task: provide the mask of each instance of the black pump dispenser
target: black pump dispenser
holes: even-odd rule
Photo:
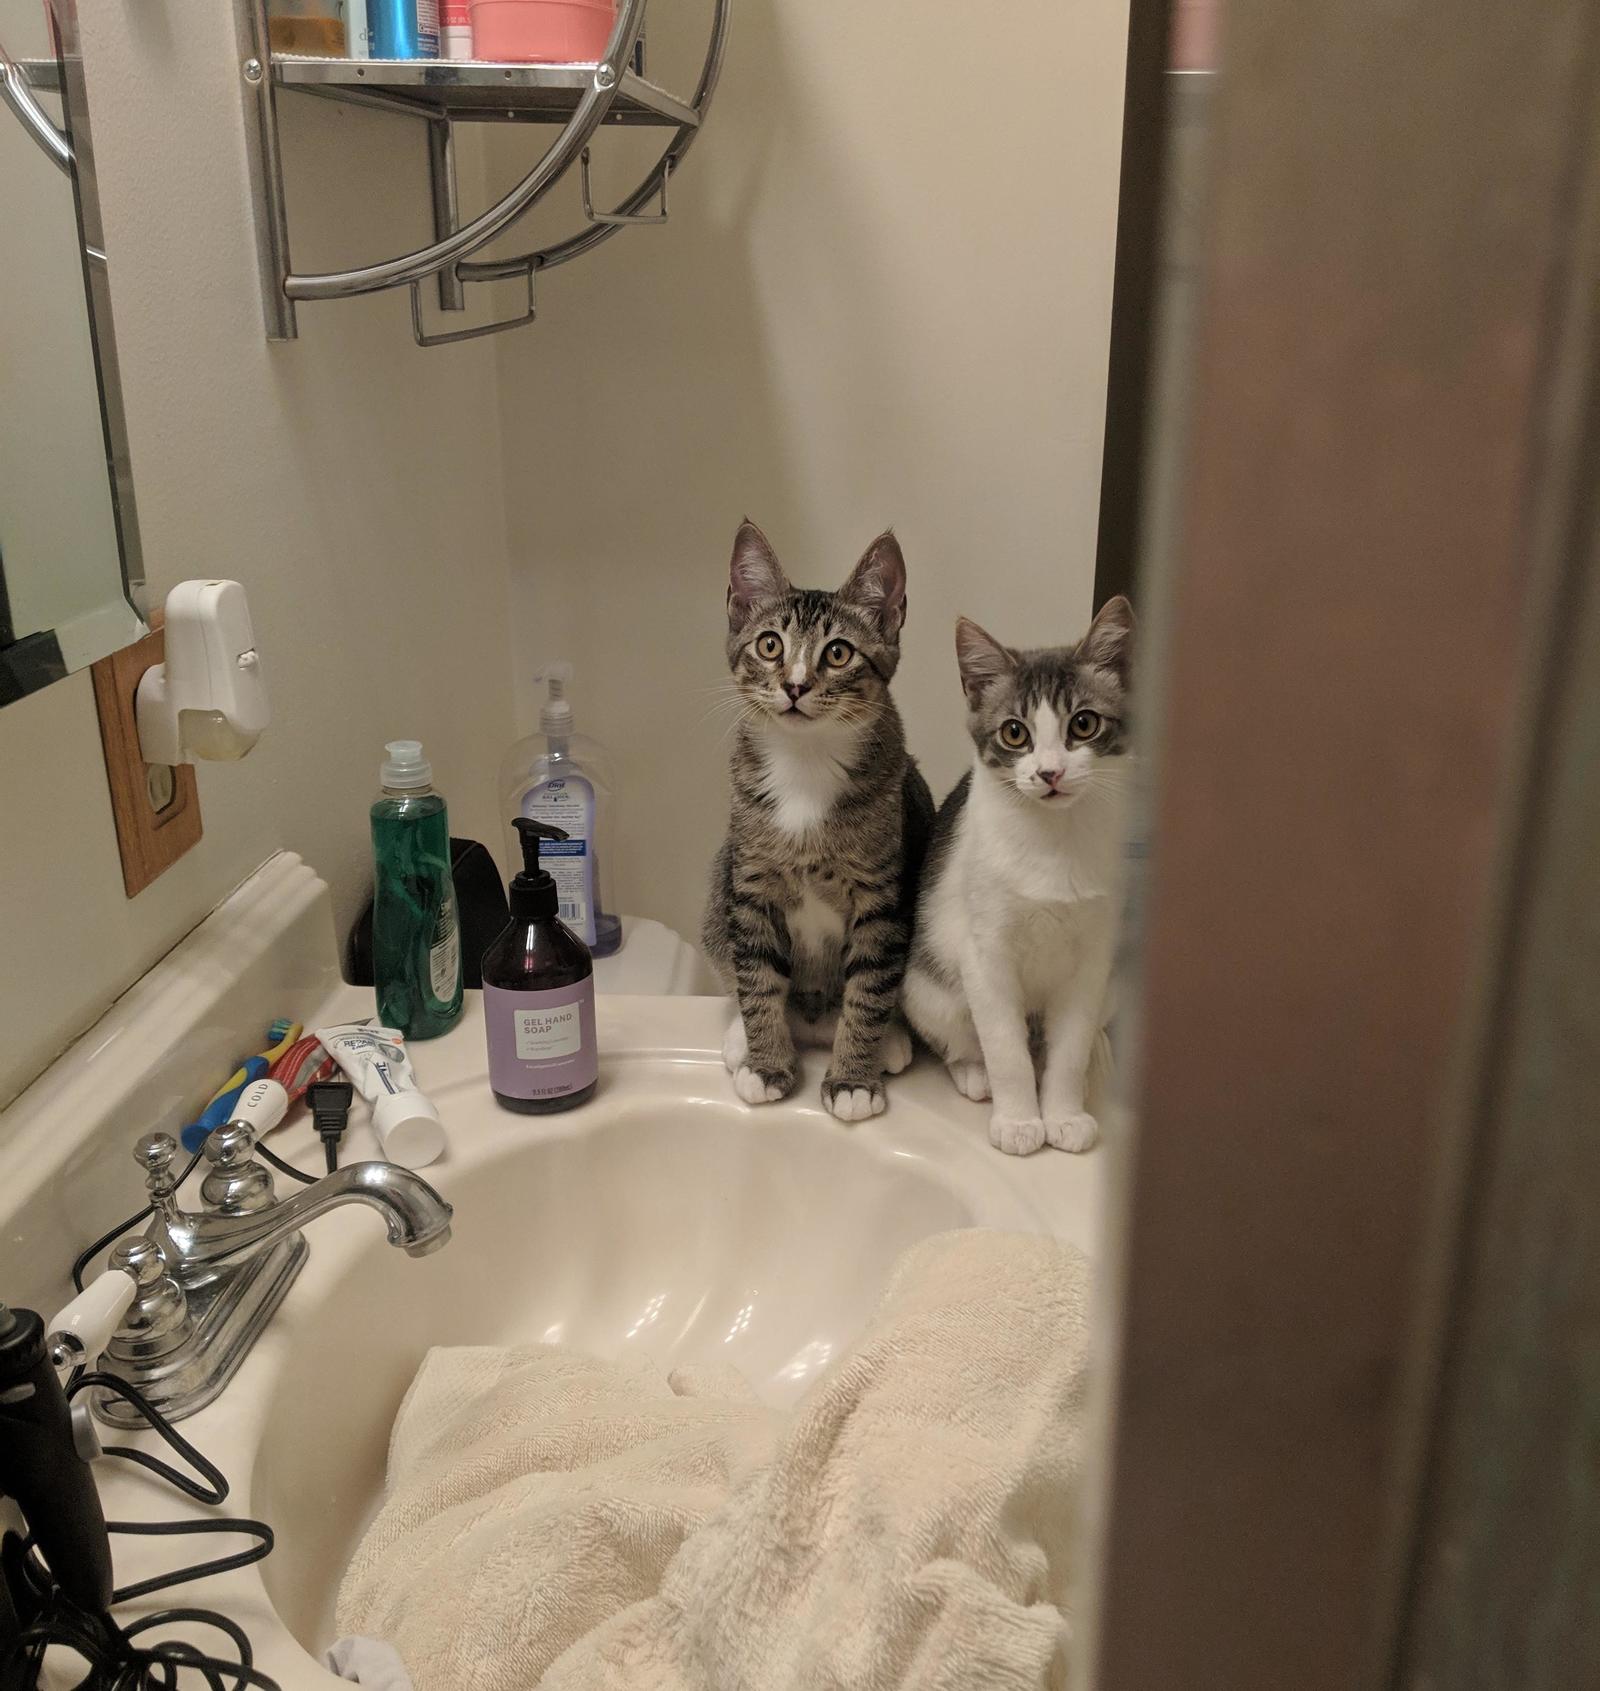
[[[524,854],[524,869],[512,879],[509,895],[510,912],[514,921],[530,921],[557,917],[559,910],[559,895],[555,880],[540,864],[540,839],[565,840],[569,837],[563,830],[528,817],[518,816],[512,820]]]

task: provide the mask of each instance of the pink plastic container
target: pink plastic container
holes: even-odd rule
[[[478,60],[519,63],[558,63],[596,61],[602,57],[616,20],[615,0],[470,0],[473,57]]]

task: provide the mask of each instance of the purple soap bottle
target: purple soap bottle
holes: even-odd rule
[[[526,867],[512,880],[509,896],[511,921],[483,954],[481,967],[490,1082],[497,1100],[504,1108],[523,1113],[549,1113],[579,1106],[594,1094],[598,1076],[593,965],[588,947],[558,918],[559,896],[554,878],[540,867],[540,838],[566,839],[562,830],[520,815],[514,819]]]

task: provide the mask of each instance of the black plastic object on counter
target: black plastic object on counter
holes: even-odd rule
[[[475,990],[482,986],[480,961],[485,950],[504,929],[510,918],[505,889],[498,868],[486,847],[478,841],[451,837],[452,879],[455,889],[464,985]],[[346,957],[345,978],[352,985],[370,986],[374,984],[372,948],[373,902],[369,898],[350,934]]]
[[[327,1171],[332,1174],[337,1169],[338,1148],[346,1128],[354,1094],[352,1082],[341,1078],[312,1082],[305,1095],[312,1114],[313,1125],[323,1144]]]
[[[14,1498],[58,1588],[89,1614],[103,1614],[112,1599],[112,1564],[105,1521],[92,1469],[76,1448],[69,1404],[46,1348],[43,1322],[37,1312],[0,1306],[0,1494]]]
[[[598,1077],[593,965],[588,947],[560,920],[557,882],[540,864],[540,840],[566,838],[562,831],[524,816],[513,819],[524,853],[524,869],[511,881],[509,922],[481,959],[491,1087],[502,1106],[523,1113],[545,1113],[573,1108],[594,1095]]]

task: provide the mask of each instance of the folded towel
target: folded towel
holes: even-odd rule
[[[1047,1238],[969,1231],[927,1239],[901,1257],[869,1330],[784,1421],[747,1401],[677,1395],[647,1368],[587,1363],[555,1351],[432,1353],[400,1414],[391,1450],[390,1495],[347,1576],[338,1607],[340,1628],[390,1638],[426,1691],[879,1691],[1006,1691],[1063,1685],[1075,1488],[1082,1467],[1090,1276],[1080,1254]]]

